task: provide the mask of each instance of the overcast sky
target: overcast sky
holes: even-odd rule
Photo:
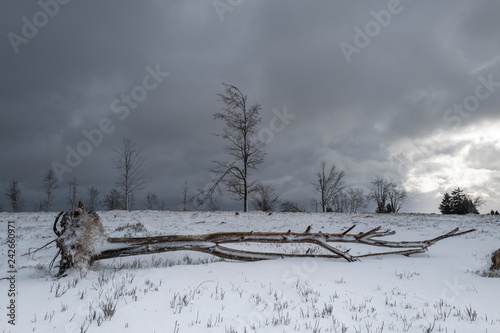
[[[322,159],[346,171],[347,185],[369,190],[370,182],[377,174],[405,185],[412,201],[402,209],[407,212],[436,212],[443,193],[460,186],[469,193],[483,196],[488,202],[479,211],[500,210],[500,106],[500,1],[477,1],[346,1],[242,0],[198,1],[191,0],[99,1],[2,1],[0,13],[1,44],[0,49],[0,186],[2,191],[12,179],[18,179],[30,210],[43,195],[41,187],[44,174],[57,164],[61,178],[53,211],[67,209],[68,181],[77,176],[82,200],[90,184],[98,187],[103,195],[113,188],[116,176],[112,160],[123,136],[130,137],[142,147],[146,173],[154,180],[147,189],[157,194],[171,211],[181,208],[183,183],[187,182],[191,193],[210,182],[214,161],[230,160],[223,150],[224,141],[212,135],[222,130],[222,123],[212,118],[223,107],[216,94],[223,92],[223,81],[237,86],[247,95],[249,102],[262,104],[262,136],[267,138],[267,159],[251,176],[274,184],[283,200],[293,200],[311,211],[309,200],[317,196],[311,184]],[[88,154],[70,166],[67,161],[68,149]],[[223,200],[223,209],[242,209],[242,203]],[[138,194],[134,209],[144,209],[144,191]],[[95,133],[90,151],[85,133]],[[0,201],[8,209],[8,202],[3,194]]]

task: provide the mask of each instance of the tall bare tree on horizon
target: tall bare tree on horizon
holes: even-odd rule
[[[78,201],[77,197],[78,191],[78,185],[76,177],[74,177],[72,181],[68,181],[68,200],[69,206],[73,209],[77,208]]]
[[[409,198],[405,189],[403,185],[399,185],[391,180],[388,180],[380,176],[376,176],[371,182],[372,188],[372,192],[368,195],[369,199],[374,201],[377,205],[376,213],[395,213],[399,212],[403,205],[409,202]]]
[[[101,200],[99,198],[100,191],[93,185],[88,189],[88,201],[85,206],[87,206],[89,211],[96,210],[99,206],[101,204]]]
[[[122,205],[123,203],[122,195],[117,189],[113,189],[106,195],[105,196],[103,202],[107,210],[117,210],[124,209]]]
[[[14,179],[5,190],[5,196],[9,199],[13,212],[20,212],[24,210],[25,206],[25,200],[20,189],[18,181]]]
[[[43,203],[43,209],[47,212],[48,212],[50,208],[55,197],[55,195],[54,191],[58,188],[58,184],[57,179],[53,170],[51,168],[46,174],[44,178],[44,183],[42,187],[44,190],[47,197],[46,198]]]
[[[376,176],[371,182],[372,188],[372,192],[370,192],[369,197],[372,201],[373,199],[377,205],[376,213],[384,213],[386,209],[386,204],[389,193],[391,186],[391,182],[387,180],[380,176]]]
[[[146,198],[145,205],[147,210],[154,210],[156,206],[157,208],[159,205],[159,200],[156,194],[151,192],[148,192],[146,196]]]
[[[398,213],[402,207],[404,205],[409,202],[409,198],[405,188],[401,185],[395,184],[397,183],[392,183],[388,194],[389,203],[386,210],[393,213]]]
[[[335,164],[333,164],[328,171],[327,169],[325,161],[321,161],[320,166],[320,170],[316,174],[316,182],[313,184],[315,188],[320,194],[320,204],[323,212],[326,212],[327,209],[336,195],[340,193],[345,187],[344,176],[345,178],[345,171],[343,170],[338,171]]]
[[[183,211],[187,211],[189,210],[188,207],[188,186],[187,182],[184,183],[183,192]]]
[[[366,207],[366,202],[364,193],[363,189],[359,188],[351,188],[351,187],[346,190],[346,192],[348,199],[348,211],[351,213],[357,213],[358,209]]]
[[[121,192],[123,196],[123,208],[129,211],[131,210],[134,202],[134,194],[138,191],[145,189],[150,182],[150,179],[144,174],[144,161],[140,154],[141,150],[131,138],[123,137],[122,141],[122,145],[120,149],[114,151],[118,154],[117,158],[113,159],[115,168],[117,170],[118,174],[115,185]]]
[[[256,138],[257,134],[257,128],[261,121],[259,113],[261,109],[261,105],[257,103],[251,106],[247,106],[247,96],[242,93],[236,86],[223,83],[225,89],[224,93],[218,94],[220,100],[224,103],[223,112],[214,113],[214,119],[221,120],[226,124],[221,134],[217,134],[229,143],[224,147],[226,152],[235,159],[230,162],[217,162],[217,168],[213,170],[216,175],[211,188],[203,194],[203,199],[199,202],[203,203],[211,199],[219,188],[221,184],[225,185],[232,197],[237,200],[243,200],[244,212],[248,212],[249,200],[249,195],[259,182],[249,180],[249,170],[254,169],[265,160],[265,143],[260,141]]]

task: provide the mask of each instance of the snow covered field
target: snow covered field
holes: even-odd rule
[[[407,214],[352,214],[266,213],[202,212],[113,211],[99,212],[108,236],[141,236],[175,234],[196,234],[231,231],[287,231],[302,232],[311,224],[313,231],[339,233],[356,224],[353,234],[379,226],[397,231],[395,235],[383,239],[400,241],[429,239],[459,227],[462,231],[476,227],[476,232],[444,240],[430,247],[428,252],[408,257],[394,256],[368,257],[359,262],[349,263],[343,260],[313,259],[290,259],[255,262],[228,262],[203,254],[183,252],[148,255],[95,262],[85,277],[72,269],[69,275],[58,280],[53,278],[58,269],[47,270],[57,250],[53,245],[31,256],[20,256],[53,240],[52,226],[57,213],[0,213],[1,277],[7,277],[7,221],[15,221],[18,271],[17,275],[16,326],[9,325],[7,315],[9,280],[0,280],[1,332],[183,332],[496,332],[500,332],[500,278],[481,277],[481,273],[490,267],[490,254],[500,247],[500,218],[496,216],[450,216]],[[254,245],[259,250],[272,251],[303,252],[312,246],[306,244],[282,244]],[[380,252],[380,248],[353,246],[350,254]],[[341,249],[350,248],[350,244],[341,244]]]

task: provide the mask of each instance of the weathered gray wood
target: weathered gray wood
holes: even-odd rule
[[[457,236],[472,232],[474,228],[457,234],[458,229],[430,240],[405,242],[395,242],[373,239],[373,237],[381,237],[395,234],[395,232],[388,230],[382,232],[379,227],[364,233],[356,235],[352,234],[302,233],[294,233],[290,232],[278,233],[231,232],[196,235],[178,235],[132,238],[108,238],[109,243],[115,245],[119,244],[123,246],[102,251],[94,260],[107,259],[117,257],[173,251],[196,251],[210,254],[228,259],[253,261],[291,257],[336,258],[342,258],[350,262],[356,261],[363,257],[399,254],[407,256],[413,254],[425,252],[428,247],[443,239]],[[307,243],[319,245],[332,253],[327,255],[305,254],[267,253],[237,250],[220,246],[225,243],[252,243],[250,242],[267,243]],[[374,246],[392,248],[402,248],[406,250],[366,254],[355,256],[351,255],[346,251],[342,251],[328,244],[330,242],[356,243]]]
[[[443,239],[459,236],[476,230],[473,229],[460,233],[458,228],[430,240],[416,241],[385,241],[377,238],[396,234],[390,230],[382,230],[381,226],[363,233],[355,234],[348,234],[355,226],[349,228],[341,233],[312,233],[310,225],[304,233],[284,232],[225,232],[197,235],[173,235],[132,238],[122,238],[110,237],[102,244],[100,252],[92,254],[87,264],[90,265],[92,261],[114,258],[174,251],[195,251],[233,260],[253,261],[286,258],[326,258],[337,259],[341,258],[349,262],[356,261],[363,257],[389,255],[397,254],[408,256],[412,254],[424,253],[428,247]],[[71,239],[72,231],[81,216],[92,222],[85,222],[85,228],[89,227],[102,228],[99,218],[95,212],[87,213],[81,204],[77,210],[59,214],[56,219],[53,228],[57,238],[57,244],[61,258],[59,266],[59,275],[63,274],[69,267],[75,266],[74,255],[68,255],[68,249],[74,249],[74,240]],[[317,245],[327,250],[329,254],[296,254],[261,252],[234,249],[220,245],[233,243],[305,243]],[[362,254],[356,256],[349,254],[349,250],[342,251],[328,243],[353,243],[379,247],[403,249],[396,251]],[[57,224],[62,215],[61,229],[57,229]],[[77,267],[86,267],[80,262]]]

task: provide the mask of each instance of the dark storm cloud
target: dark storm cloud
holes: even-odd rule
[[[123,136],[131,137],[142,146],[148,174],[155,180],[149,187],[173,209],[177,209],[184,182],[188,182],[192,192],[209,182],[212,161],[228,159],[222,148],[223,141],[211,134],[220,132],[223,124],[213,120],[213,113],[222,109],[216,93],[222,93],[222,81],[234,84],[247,94],[250,102],[262,104],[262,128],[269,129],[277,110],[293,115],[268,143],[268,157],[256,175],[276,186],[284,199],[292,199],[306,206],[314,194],[311,186],[319,161],[325,159],[347,170],[350,185],[367,188],[374,174],[394,175],[404,182],[412,169],[412,164],[435,155],[457,155],[459,142],[431,141],[432,150],[426,142],[435,131],[460,131],[485,121],[498,121],[497,105],[500,100],[500,91],[494,92],[467,116],[455,112],[450,116],[460,116],[460,122],[447,122],[443,117],[445,111],[474,93],[480,76],[500,82],[497,1],[398,2],[401,9],[348,63],[339,44],[343,42],[355,45],[355,27],[364,30],[367,23],[375,20],[372,12],[381,13],[397,1],[349,2],[245,1],[219,16],[211,1],[68,1],[41,1],[45,4],[58,4],[58,9],[28,42],[19,44],[17,53],[8,37],[10,32],[22,36],[24,24],[44,9],[39,3],[9,2],[1,11],[0,147],[2,151],[0,184],[3,188],[12,178],[18,178],[31,203],[38,198],[43,175],[55,161],[65,164],[67,148],[77,149],[79,143],[87,139],[82,132],[98,129],[103,119],[108,119],[113,127],[81,162],[65,174],[58,193],[57,209],[64,209],[67,181],[76,175],[83,189],[93,184],[105,192],[113,187],[114,175],[112,157]],[[127,105],[125,100],[156,66],[169,74],[134,107],[130,107],[125,118],[115,107]],[[393,155],[403,156],[411,163],[403,167],[393,165]],[[430,172],[439,162],[430,162],[415,169],[422,173]],[[412,209],[423,210],[426,200],[416,200]],[[473,168],[492,164],[479,158]],[[476,148],[470,152],[470,158],[480,154]],[[142,208],[142,199],[138,198],[136,208]]]

